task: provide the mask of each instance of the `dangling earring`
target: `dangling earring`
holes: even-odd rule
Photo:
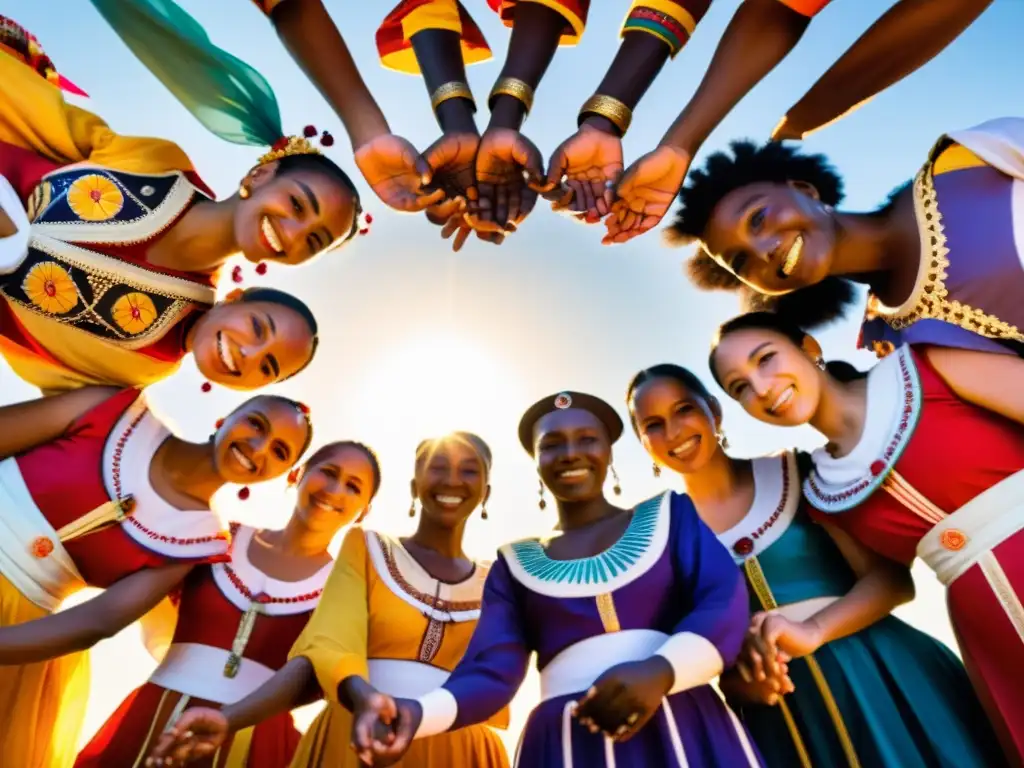
[[[827,366],[826,362],[823,357],[818,357],[815,362],[816,367],[820,370],[823,371],[827,370]]]
[[[544,510],[547,505],[545,498],[545,489],[542,481],[539,481],[539,497],[538,506],[540,510]]]
[[[621,488],[618,475],[614,467],[614,465],[610,465],[609,468],[614,481],[613,490],[614,495],[621,495]]]
[[[240,186],[238,194],[240,198],[244,200],[249,198],[251,193],[249,189],[244,184]]]
[[[243,486],[238,492],[237,496],[240,500],[244,501],[248,499],[250,494],[250,490],[247,486]]]
[[[484,521],[488,519],[488,513],[486,508],[486,504],[485,503],[482,507],[481,517]]]
[[[212,385],[209,381],[205,381],[201,386],[201,391],[204,393],[209,393],[212,389]]]
[[[721,448],[724,450],[729,448],[729,443],[728,439],[723,430],[716,431],[716,438]]]
[[[415,517],[417,509],[416,506],[416,500],[417,499],[413,498],[409,510],[409,518]]]
[[[289,487],[293,487],[297,484],[299,477],[299,468],[297,467],[292,469],[289,473],[287,477],[287,484]]]
[[[661,475],[661,468],[655,461],[652,465],[652,470],[654,478],[659,478]]]

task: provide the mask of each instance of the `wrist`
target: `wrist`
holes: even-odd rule
[[[670,661],[662,655],[655,654],[642,662],[645,673],[649,674],[657,683],[660,688],[666,696],[672,688],[675,681],[675,671]]]
[[[521,100],[506,94],[497,94],[491,102],[491,115],[488,128],[505,128],[515,130],[519,130],[526,117],[526,106]]]
[[[589,114],[580,122],[580,128],[587,127],[597,130],[617,138],[621,135],[617,126],[609,119],[600,115]]]
[[[811,617],[802,622],[802,624],[809,636],[811,641],[810,643],[811,647],[809,652],[814,652],[827,642],[826,629],[813,617]]]
[[[468,133],[479,135],[474,116],[475,108],[472,102],[462,98],[451,98],[438,105],[435,111],[438,124],[444,133]]]
[[[346,123],[346,129],[349,133],[352,147],[354,151],[380,137],[390,134],[390,128],[382,114],[378,116],[362,116],[350,124]]]

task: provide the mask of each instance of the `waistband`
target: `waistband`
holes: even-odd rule
[[[170,646],[163,660],[151,676],[149,682],[197,698],[222,704],[232,704],[248,695],[274,676],[275,670],[243,656],[235,677],[225,677],[224,670],[230,654],[228,650],[207,645],[191,643],[175,643]]]

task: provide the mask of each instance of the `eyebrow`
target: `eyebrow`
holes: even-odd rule
[[[301,181],[297,180],[296,182],[306,195],[311,206],[316,214],[320,214],[320,207],[318,199],[310,187]]]
[[[271,354],[266,355],[266,360],[271,367],[273,371],[274,377],[275,379],[279,378],[280,374],[280,367],[278,362],[275,356]]]
[[[754,348],[749,354],[747,359],[751,360],[763,349],[771,344],[771,342],[763,342],[763,343]]]
[[[755,193],[744,200],[743,204],[737,209],[741,213],[747,209],[751,204],[755,202],[762,197],[761,193]]]

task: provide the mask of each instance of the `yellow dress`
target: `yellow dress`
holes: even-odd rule
[[[312,663],[328,704],[305,734],[290,768],[357,768],[361,765],[351,747],[351,714],[338,703],[338,687],[343,679],[359,674],[385,693],[413,697],[439,686],[463,656],[477,622],[487,568],[479,563],[473,575],[459,584],[444,584],[431,577],[397,540],[355,527],[347,534],[338,559],[311,620],[291,651],[291,657],[304,656]],[[409,768],[507,768],[509,762],[502,741],[490,727],[507,728],[509,715],[505,709],[488,723],[415,741],[398,766]]]

